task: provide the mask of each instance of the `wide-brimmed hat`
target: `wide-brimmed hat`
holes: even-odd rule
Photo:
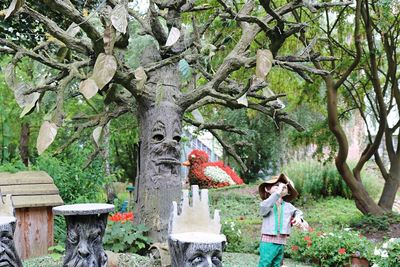
[[[298,193],[294,186],[294,183],[283,173],[278,176],[273,176],[270,180],[266,181],[259,186],[259,190],[260,198],[264,200],[268,198],[270,194],[264,190],[268,186],[270,186],[276,184],[277,182],[281,182],[287,184],[288,191],[288,195],[284,196],[282,200],[289,202],[295,199],[298,195]]]

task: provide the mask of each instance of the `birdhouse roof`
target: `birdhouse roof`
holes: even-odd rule
[[[55,185],[52,178],[46,172],[40,171],[21,171],[23,172],[12,173],[4,172],[0,173],[0,190],[3,195],[11,194],[15,208],[42,207],[50,207],[62,205],[63,201],[60,196],[58,188]]]

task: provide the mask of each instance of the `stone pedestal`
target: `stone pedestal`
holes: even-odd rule
[[[16,224],[16,218],[11,216],[0,216],[0,267],[23,267],[22,263],[18,254],[16,250],[13,238]]]
[[[106,204],[77,204],[73,205],[65,205],[52,208],[55,215],[61,215],[65,216],[67,227],[66,250],[63,265],[65,267],[106,267],[107,263],[107,256],[102,245],[102,239],[104,235],[107,222],[108,213],[114,211],[114,205]]]

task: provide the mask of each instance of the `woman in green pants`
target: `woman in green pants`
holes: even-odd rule
[[[293,206],[290,202],[296,198],[298,194],[293,183],[284,173],[278,176],[274,176],[269,180],[263,183],[259,187],[259,192],[260,196],[263,201],[260,204],[260,211],[263,221],[261,231],[260,255],[260,259],[258,267],[276,267],[280,266],[283,259],[284,251],[284,246],[288,237],[290,234],[292,225],[297,226],[301,226],[303,222],[303,214],[300,210]]]

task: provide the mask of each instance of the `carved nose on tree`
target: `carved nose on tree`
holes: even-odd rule
[[[165,145],[170,147],[174,147],[179,143],[175,140],[166,140],[164,143]]]
[[[86,258],[88,257],[90,253],[86,246],[80,246],[78,249],[78,253],[82,258]]]

